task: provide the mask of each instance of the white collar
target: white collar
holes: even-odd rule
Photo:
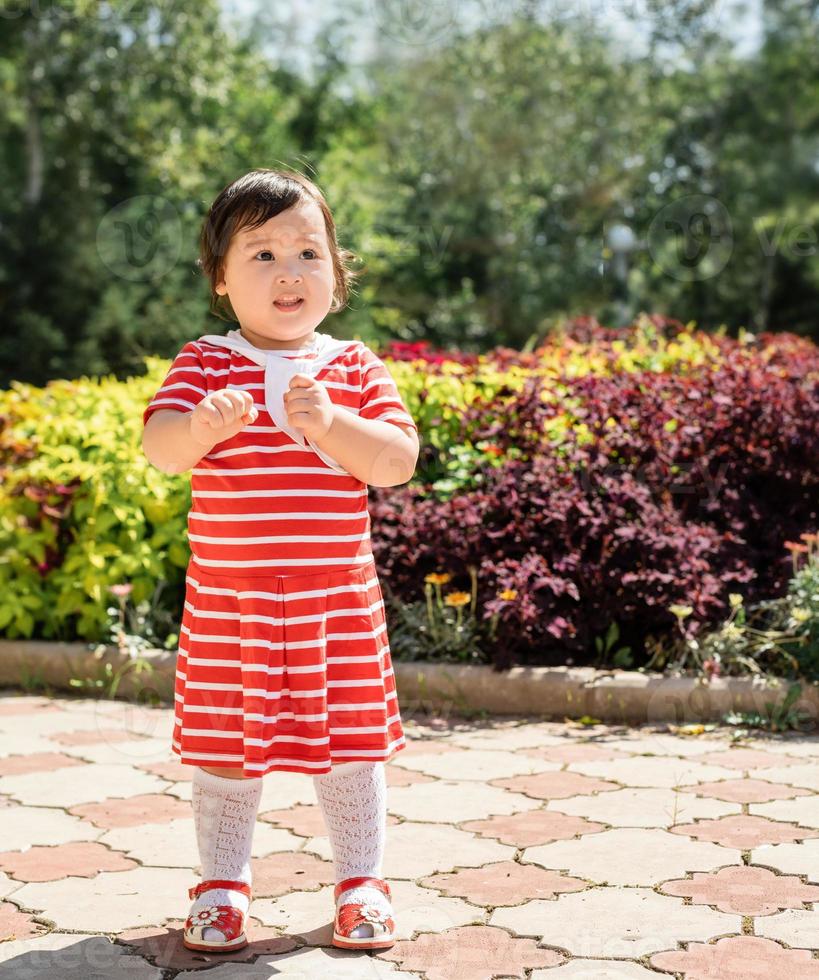
[[[313,344],[297,351],[279,350],[267,350],[255,347],[236,329],[231,329],[226,335],[204,335],[198,340],[236,351],[261,366],[265,367],[265,406],[273,421],[298,444],[304,446],[306,442],[331,468],[341,473],[349,473],[338,462],[321,450],[301,432],[288,424],[283,398],[285,392],[289,390],[289,383],[294,374],[301,373],[314,377],[343,350],[355,345],[357,341],[342,341],[317,331]]]

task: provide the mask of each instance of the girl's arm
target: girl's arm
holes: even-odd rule
[[[143,451],[151,464],[163,472],[170,474],[179,474],[191,469],[216,443],[218,439],[210,444],[203,444],[194,440],[191,434],[190,422],[192,413],[166,409],[154,412],[144,426],[142,441]]]
[[[419,452],[418,434],[409,426],[400,427],[392,422],[362,418],[335,404],[331,427],[322,438],[311,440],[359,480],[369,485],[381,487],[391,487],[408,482],[414,474]]]

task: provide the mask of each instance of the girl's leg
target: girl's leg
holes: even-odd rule
[[[262,791],[262,778],[234,778],[218,775],[209,769],[195,767],[193,775],[192,804],[203,880],[218,878],[252,883],[250,856],[254,828]],[[239,891],[228,889],[211,889],[199,894],[189,912],[194,913],[204,906],[227,905],[239,908],[246,914],[249,907],[249,899]],[[206,942],[224,941],[224,932],[208,926],[202,934]]]
[[[317,795],[327,828],[333,856],[336,883],[353,876],[369,876],[381,878],[386,832],[386,782],[384,762],[353,762],[334,765],[331,772],[313,775]],[[392,908],[386,895],[370,885],[346,890],[339,896],[338,903],[355,902],[368,902],[392,916]],[[371,937],[374,931],[371,924],[362,924],[352,931],[351,936],[358,938]]]
[[[242,768],[215,768],[201,767],[205,772],[229,778],[245,778]]]

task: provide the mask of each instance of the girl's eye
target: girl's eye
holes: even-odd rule
[[[263,254],[268,254],[272,256],[273,253],[269,250],[263,250],[257,253],[256,257]],[[314,257],[318,257],[316,252],[312,249],[306,249],[302,250],[302,254],[305,252],[310,252]]]

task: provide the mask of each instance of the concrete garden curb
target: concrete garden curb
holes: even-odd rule
[[[771,714],[765,703],[780,706],[790,686],[784,679],[767,683],[755,677],[705,679],[621,670],[599,670],[587,667],[552,667],[518,666],[500,673],[485,665],[465,665],[422,662],[393,662],[400,704],[404,714],[424,708],[462,713],[483,711],[490,715],[539,715],[547,719],[578,718],[587,715],[602,721],[640,723],[666,720],[681,724],[722,720],[724,714],[733,711]],[[19,640],[0,640],[0,686],[35,690],[41,685],[88,695],[89,689],[70,685],[70,679],[101,678],[105,685],[98,690],[102,697],[119,670],[121,679],[115,695],[132,700],[147,702],[154,693],[162,701],[173,703],[176,651],[153,649],[140,654],[154,670],[137,674],[129,665],[130,658],[113,646],[99,648],[85,643]],[[800,697],[790,708],[801,712],[804,727],[816,726],[819,718],[819,683],[802,682]]]

